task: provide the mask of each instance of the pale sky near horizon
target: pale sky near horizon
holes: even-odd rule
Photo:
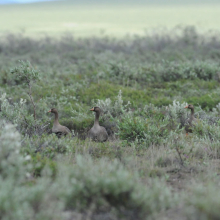
[[[13,3],[22,3],[20,4],[27,3],[39,2],[46,1],[54,1],[52,0],[0,0],[0,4],[5,4],[10,3],[8,4]]]

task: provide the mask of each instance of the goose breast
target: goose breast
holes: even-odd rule
[[[89,131],[88,133],[88,137],[94,141],[98,141],[103,142],[107,140],[108,139],[108,135],[106,129],[104,127],[100,126],[93,126]]]

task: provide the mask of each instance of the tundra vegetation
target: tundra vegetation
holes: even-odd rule
[[[11,219],[22,220],[36,219],[43,220],[62,219],[66,220],[75,219],[160,219],[218,219],[220,215],[220,82],[220,36],[215,32],[199,34],[194,27],[188,26],[171,32],[159,32],[152,35],[129,37],[118,39],[107,37],[75,39],[72,35],[66,34],[60,39],[46,37],[39,40],[30,38],[17,34],[10,34],[0,39],[0,199],[0,219],[5,220]],[[102,143],[89,141],[86,137],[88,130],[93,126],[94,116],[89,109],[98,105],[102,110],[100,125],[105,127],[109,135],[109,141]],[[60,116],[60,123],[68,128],[74,133],[73,137],[62,137],[58,139],[51,131],[54,116],[47,112],[52,108],[58,109]],[[187,104],[194,104],[197,121],[192,134],[186,136],[184,127],[191,111],[184,108]]]

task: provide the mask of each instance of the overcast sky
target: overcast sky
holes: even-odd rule
[[[51,0],[0,0],[0,4],[4,4],[19,3],[31,3],[36,2],[49,1],[53,1]]]

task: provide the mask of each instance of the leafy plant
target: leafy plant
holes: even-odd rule
[[[39,72],[32,67],[30,63],[30,62],[26,61],[28,62],[22,61],[18,61],[20,62],[20,66],[15,68],[11,70],[11,73],[14,74],[20,79],[21,83],[23,83],[27,85],[29,90],[27,93],[29,97],[33,107],[34,115],[34,120],[36,120],[36,105],[33,99],[32,92],[32,86],[35,81],[39,80]]]

